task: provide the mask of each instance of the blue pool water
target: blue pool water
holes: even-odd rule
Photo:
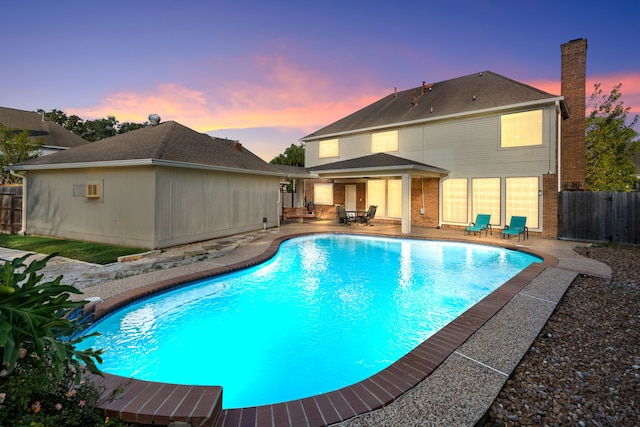
[[[285,241],[274,258],[256,267],[208,279],[142,301],[114,313],[92,326],[91,331],[99,331],[102,335],[83,342],[83,347],[107,349],[101,370],[112,374],[146,380],[182,384],[223,386],[223,408],[231,408],[261,405],[302,398],[351,385],[371,376],[387,367],[530,264],[541,260],[525,253],[492,247],[459,243],[341,235],[314,235]]]

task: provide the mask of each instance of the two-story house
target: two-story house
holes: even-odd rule
[[[557,193],[562,189],[578,189],[584,185],[584,102],[586,40],[580,39],[562,45],[562,90],[569,86],[568,95],[553,95],[489,71],[433,83],[424,82],[418,87],[393,93],[305,137],[305,167],[319,178],[306,186],[306,199],[314,201],[318,215],[328,217],[334,215],[334,205],[345,205],[347,210],[364,210],[370,205],[377,205],[376,219],[401,223],[403,233],[411,233],[411,226],[463,226],[474,220],[478,213],[490,214],[493,227],[504,227],[513,215],[526,216],[530,231],[553,237],[557,232]],[[569,136],[563,139],[563,135],[573,128],[582,130],[582,138]]]

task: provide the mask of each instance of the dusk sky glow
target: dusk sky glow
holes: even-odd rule
[[[586,0],[519,2],[498,0],[402,1],[327,0],[320,2],[239,0],[233,1],[117,0],[106,2],[68,0],[59,2],[35,0],[3,4],[0,43],[3,61],[0,70],[0,106],[30,111],[58,109],[88,120],[113,115],[120,121],[145,122],[151,112],[159,114],[163,121],[174,120],[198,131],[238,140],[267,162],[306,135],[394,91],[417,87],[424,81],[431,83],[488,70],[555,94],[560,92],[560,45],[576,38],[587,38],[587,98],[592,94],[594,83],[601,83],[605,94],[621,82],[624,104],[632,107],[631,115],[640,114],[640,63],[638,25],[640,2],[625,0],[600,1]]]

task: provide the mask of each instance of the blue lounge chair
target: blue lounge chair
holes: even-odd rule
[[[491,214],[477,214],[475,222],[471,222],[469,226],[465,228],[465,232],[469,234],[473,231],[474,236],[478,231],[480,237],[482,231],[485,230],[485,236],[487,236],[490,230],[492,232],[490,222]]]
[[[502,231],[501,238],[507,235],[508,239],[511,235],[518,235],[518,241],[520,241],[520,235],[523,235],[523,239],[528,239],[528,228],[526,224],[527,217],[521,216],[511,216],[510,224],[505,227],[506,228]]]

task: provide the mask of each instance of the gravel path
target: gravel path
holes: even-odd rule
[[[639,426],[640,420],[640,247],[613,247],[576,248],[579,253],[609,264],[613,271],[613,280],[607,280],[590,277],[578,277],[568,290],[555,312],[507,382],[489,411],[485,427],[508,426]]]

